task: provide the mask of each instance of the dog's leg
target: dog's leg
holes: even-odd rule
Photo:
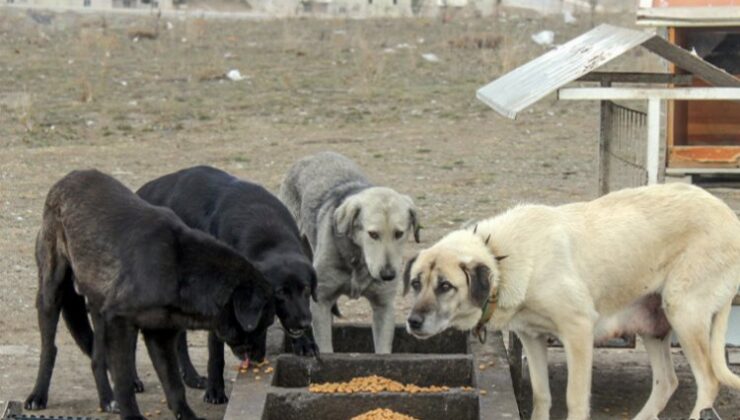
[[[697,400],[689,418],[698,419],[702,410],[713,407],[714,401],[719,391],[719,383],[713,371],[710,359],[710,319],[704,319],[696,316],[696,312],[688,308],[675,308],[667,313],[668,318],[675,331],[681,345],[682,350],[690,365],[697,385]]]
[[[549,386],[547,352],[547,341],[545,337],[537,337],[522,333],[516,333],[522,343],[528,363],[533,396],[533,410],[531,420],[548,420],[551,406],[551,395]]]
[[[648,400],[640,412],[635,416],[634,420],[652,420],[657,418],[660,413],[664,408],[678,385],[678,381],[675,372],[670,351],[671,337],[670,332],[665,338],[661,339],[641,334],[641,338],[647,352],[651,366],[653,379],[652,391]]]
[[[224,354],[224,343],[216,337],[215,333],[209,331],[208,340],[208,351],[209,349],[207,386],[203,401],[213,404],[223,404],[229,401],[225,393],[224,384],[224,369],[225,365]]]
[[[387,354],[391,353],[395,327],[395,323],[393,301],[383,303],[371,301],[373,313],[373,322],[372,327],[374,346],[376,354]]]
[[[142,393],[145,391],[143,383],[140,379],[137,372],[136,365],[136,353],[138,337],[138,329],[134,335],[135,339],[131,340],[131,351],[133,362],[133,367],[134,391],[137,393]]]
[[[59,319],[61,311],[61,302],[56,299],[52,299],[53,305],[45,305],[40,290],[37,299],[37,308],[39,328],[41,335],[41,348],[40,361],[35,385],[33,390],[26,400],[24,406],[28,410],[38,410],[46,408],[48,400],[48,392],[51,378],[54,367],[57,349],[54,343]]]
[[[165,393],[169,408],[173,411],[173,413],[178,420],[189,420],[198,419],[187,403],[185,393],[185,388],[179,373],[179,369],[176,357],[176,341],[180,330],[142,330],[147,348],[152,361]]]
[[[137,330],[123,318],[115,318],[106,322],[103,328],[105,340],[105,349],[106,361],[112,377],[114,386],[114,395],[120,411],[121,419],[129,420],[143,419],[136,400],[134,387],[135,369],[135,362],[133,350],[137,337]]]
[[[94,330],[94,337],[93,350],[91,360],[91,365],[96,385],[99,398],[100,409],[105,412],[118,412],[118,406],[114,398],[112,389],[109,383],[105,347],[105,324],[100,314],[95,310],[90,310],[90,315]]]
[[[318,345],[320,353],[333,353],[332,334],[332,317],[331,308],[334,302],[329,302],[321,299],[317,302],[312,301],[310,302],[312,317],[312,326],[316,344]]]
[[[567,327],[561,334],[560,338],[564,345],[568,372],[566,398],[568,410],[568,420],[589,420],[593,348],[594,339],[592,326],[589,321],[576,319],[572,319],[566,322]]]
[[[63,303],[63,292],[61,288],[66,280],[71,280],[71,272],[68,261],[55,253],[54,245],[57,239],[52,235],[51,237],[39,235],[36,245],[36,257],[39,273],[39,288],[36,301],[39,329],[41,336],[41,350],[40,359],[36,382],[32,393],[27,397],[24,406],[27,410],[37,410],[46,408],[48,400],[48,392],[57,352],[55,344],[55,338]]]
[[[187,344],[187,333],[184,329],[179,335],[177,341],[177,350],[178,360],[184,382],[188,387],[196,389],[205,389],[207,384],[207,379],[204,377],[199,375],[192,363],[192,362],[189,356]]]

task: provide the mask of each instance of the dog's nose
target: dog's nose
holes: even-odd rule
[[[421,329],[422,325],[423,325],[424,319],[421,315],[414,313],[412,314],[411,314],[407,320],[409,327],[413,330],[417,330]]]
[[[381,279],[385,281],[389,281],[393,280],[396,276],[396,272],[395,269],[389,266],[386,266],[381,269],[380,274]]]

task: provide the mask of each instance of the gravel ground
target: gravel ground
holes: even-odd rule
[[[500,117],[474,99],[475,88],[547,50],[531,42],[530,35],[545,28],[553,30],[558,44],[590,28],[589,17],[580,15],[577,24],[565,25],[559,16],[545,18],[511,8],[491,18],[457,16],[449,22],[418,19],[231,21],[106,17],[89,15],[28,13],[0,9],[0,256],[0,401],[23,400],[32,388],[38,361],[39,341],[33,301],[37,285],[32,249],[45,195],[53,182],[74,168],[98,167],[135,189],[151,178],[191,165],[210,164],[263,184],[275,192],[284,173],[297,158],[323,150],[335,150],[358,160],[373,180],[412,195],[421,209],[423,243],[408,249],[409,255],[467,220],[490,216],[519,202],[561,203],[595,198],[597,107],[592,103],[559,102],[548,96],[514,122]],[[595,419],[621,418],[637,412],[648,395],[649,371],[642,349],[599,352],[595,364],[593,410]],[[79,352],[62,325],[57,340],[59,351],[47,414],[99,415],[88,360]],[[138,367],[148,391],[138,397],[141,407],[153,417],[168,416],[159,384],[141,344]],[[676,355],[681,384],[665,415],[674,418],[687,415],[694,393],[691,375],[681,357]],[[553,349],[551,374],[555,401],[553,418],[562,418],[565,372],[562,354]],[[661,64],[639,49],[610,64],[611,69],[657,70]],[[226,407],[203,404],[201,391],[189,391],[189,400],[198,414],[220,419]],[[722,391],[718,408],[732,418],[740,413],[740,391]],[[365,302],[341,302],[348,320],[369,320],[369,307]],[[193,360],[205,372],[205,334],[191,334]],[[599,15],[596,20],[632,26],[633,15]],[[237,83],[222,76],[236,68],[245,78]],[[397,298],[399,321],[408,309],[408,300]],[[425,61],[424,53],[436,53],[439,62]],[[730,190],[723,193],[737,204],[737,192]]]

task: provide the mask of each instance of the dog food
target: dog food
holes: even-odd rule
[[[309,392],[320,393],[344,393],[367,392],[373,393],[382,392],[404,392],[411,393],[436,392],[444,392],[450,389],[446,386],[434,386],[422,387],[412,384],[405,384],[383,377],[374,375],[363,377],[357,377],[348,382],[311,384],[309,387]]]
[[[378,408],[359,415],[351,418],[351,420],[418,420],[417,418],[393,411],[389,409],[382,408]]]

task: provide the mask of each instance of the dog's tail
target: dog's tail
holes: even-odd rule
[[[732,307],[732,299],[715,315],[711,331],[710,356],[712,368],[719,382],[725,385],[736,389],[740,389],[740,377],[736,375],[728,368],[725,357],[725,341],[730,311]]]
[[[63,287],[62,314],[68,329],[73,338],[82,351],[90,357],[92,357],[93,343],[93,332],[88,317],[85,299],[74,291],[74,281],[72,272],[69,269]]]

